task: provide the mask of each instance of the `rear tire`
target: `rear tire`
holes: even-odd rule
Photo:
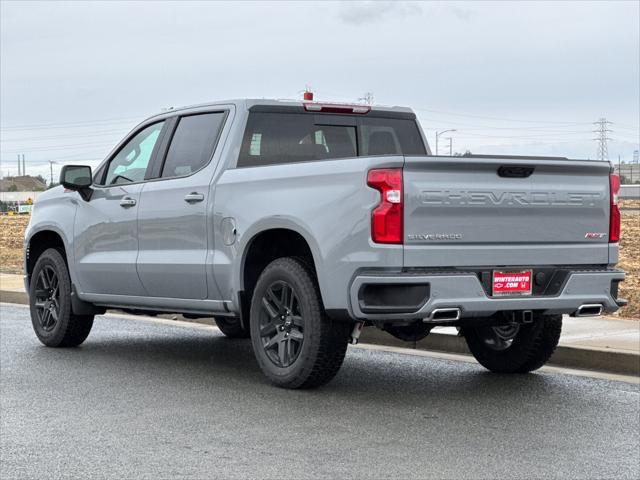
[[[226,337],[235,339],[248,338],[250,337],[250,330],[244,327],[240,319],[238,318],[232,318],[216,317],[215,320],[217,325],[220,330]]]
[[[264,374],[277,386],[285,388],[314,388],[327,383],[337,374],[345,357],[351,325],[346,322],[333,321],[325,314],[315,276],[306,264],[295,258],[286,257],[277,259],[268,265],[258,279],[253,295],[250,313],[250,325],[252,344],[257,361]]]
[[[37,337],[45,345],[51,347],[75,347],[84,342],[92,329],[94,315],[73,315],[71,304],[71,282],[67,266],[63,256],[57,249],[51,248],[43,252],[37,261],[31,276],[29,292],[30,309],[32,324]]]
[[[471,352],[478,362],[490,371],[498,373],[527,373],[538,369],[544,365],[552,355],[559,341],[562,325],[562,315],[539,315],[534,317],[534,321],[529,324],[508,325],[499,327],[486,326],[472,327],[465,327],[462,331]]]

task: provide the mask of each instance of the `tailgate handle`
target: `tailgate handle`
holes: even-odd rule
[[[504,165],[499,167],[497,172],[500,177],[513,178],[526,178],[530,176],[534,171],[535,167],[529,166]]]

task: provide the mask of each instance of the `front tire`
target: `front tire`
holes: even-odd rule
[[[94,315],[73,315],[71,304],[71,281],[66,263],[61,253],[53,247],[45,251],[38,259],[31,276],[29,292],[30,310],[33,328],[39,340],[45,345],[51,347],[74,347],[80,345],[88,336],[92,328]]]
[[[536,315],[533,322],[528,324],[515,324],[499,326],[464,327],[463,333],[470,351],[479,363],[492,372],[501,373],[527,373],[541,368],[551,357],[559,341],[562,325],[562,315]]]
[[[338,372],[343,362],[346,352],[350,330],[350,323],[333,321],[326,316],[315,276],[309,266],[295,258],[279,258],[270,263],[260,275],[253,293],[250,314],[250,325],[252,344],[257,361],[264,374],[277,386],[289,389],[318,387],[330,381]]]

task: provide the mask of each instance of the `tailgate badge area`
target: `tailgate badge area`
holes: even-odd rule
[[[602,239],[606,237],[607,235],[606,233],[598,232],[587,232],[584,238],[587,239]]]
[[[406,238],[410,241],[422,241],[427,240],[431,241],[450,240],[460,240],[463,238],[463,234],[459,233],[427,233],[423,234],[409,234]]]

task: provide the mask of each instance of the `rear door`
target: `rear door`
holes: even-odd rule
[[[210,185],[217,162],[212,160],[228,111],[220,110],[181,116],[175,120],[162,153],[158,158],[156,179],[146,184],[141,194],[138,222],[139,236],[139,247],[137,270],[143,285],[150,296],[156,297],[190,299],[219,299],[220,295],[207,272],[208,254],[212,249],[210,232],[212,215],[208,215],[208,207],[213,204]]]
[[[477,157],[407,157],[404,169],[405,205],[404,231],[405,241],[404,266],[409,267],[454,267],[463,266],[608,264],[609,184],[609,166],[607,162],[554,159],[533,159]]]

